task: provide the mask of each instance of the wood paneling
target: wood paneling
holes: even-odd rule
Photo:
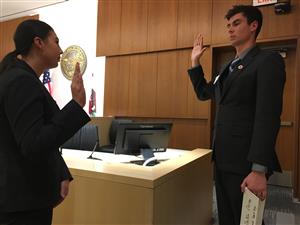
[[[146,51],[147,43],[147,15],[148,17],[147,11],[148,7],[147,0],[126,0],[128,1],[122,0],[121,34],[120,53],[125,53],[144,52]]]
[[[227,43],[229,41],[226,27],[227,21],[224,17],[226,13],[232,6],[236,4],[236,0],[225,0],[227,1],[219,0],[213,0],[213,9],[212,28],[212,44]]]
[[[129,115],[136,116],[150,116],[155,115],[156,107],[156,96],[157,74],[157,54],[152,53],[152,54],[139,55],[135,55],[131,56],[130,63],[129,96],[129,102],[128,111]]]
[[[165,49],[172,49],[176,48],[177,30],[177,14],[178,0],[148,0],[148,30],[147,51],[155,51]]]
[[[104,116],[128,115],[129,89],[130,64],[130,56],[124,56],[122,57],[108,57],[106,60],[106,69],[104,97]]]
[[[165,52],[142,54],[126,56],[107,57],[106,70],[104,112],[105,116],[115,115],[120,116],[144,116],[157,117],[210,119],[210,101],[198,101],[186,70],[190,67],[190,60],[191,48],[185,50],[169,51]],[[202,58],[202,63],[208,82],[211,78],[210,50],[207,51]]]
[[[188,117],[197,118],[209,118],[211,101],[200,101],[197,97],[191,82],[189,80],[188,85],[188,103],[187,105],[188,109],[187,113]],[[211,61],[211,50],[209,49],[208,48],[201,58],[201,62],[200,62],[203,68],[205,75],[206,80],[209,81],[211,80],[211,66],[212,68]],[[191,50],[186,53],[190,59]],[[190,66],[185,67],[190,69]]]
[[[98,0],[98,4],[97,35],[97,56],[110,55],[119,54],[120,48],[121,15],[121,11],[122,1],[120,0],[112,0],[114,1],[106,0]]]
[[[173,124],[172,131],[169,143],[169,146],[172,148],[186,149],[203,148],[210,148],[210,134],[208,120],[186,119],[173,119]]]
[[[22,21],[29,19],[38,19],[39,17],[38,15],[35,15],[31,16],[27,16],[11,20],[2,22],[0,22],[0,62],[4,56],[15,49],[15,47],[13,39],[14,34],[17,27]]]
[[[191,47],[193,43],[194,37],[197,33],[201,33],[204,37],[204,44],[211,44],[211,33],[212,11],[212,1],[210,0],[194,1],[196,0],[179,0],[178,11],[178,27],[177,48],[187,47]]]
[[[263,24],[262,29],[259,36],[258,37],[259,41],[261,39],[267,39],[283,37],[292,36],[299,34],[299,27],[300,5],[300,1],[291,1],[292,6],[292,10],[290,13],[281,15],[276,15],[274,12],[274,6],[269,6],[260,8],[263,14]]]
[[[181,64],[181,60],[180,62],[176,50],[171,52],[164,52],[158,54],[158,67],[157,90],[157,108],[156,115],[162,117],[185,117],[186,115],[187,96],[188,78],[186,74],[179,73],[178,68],[179,64]]]

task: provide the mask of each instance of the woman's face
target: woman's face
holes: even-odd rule
[[[58,66],[58,62],[60,61],[60,55],[63,53],[62,50],[59,45],[59,40],[55,32],[54,31],[50,31],[47,38],[44,40],[42,41],[44,42],[43,57],[47,66],[47,68],[54,68]]]

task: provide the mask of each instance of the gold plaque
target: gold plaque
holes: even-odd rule
[[[76,45],[71,45],[73,46],[70,46],[64,51],[62,55],[60,65],[61,63],[61,69],[63,74],[68,80],[72,80],[75,69],[76,63],[78,62],[80,66],[80,70],[82,74],[84,73],[87,65],[87,58],[85,53],[83,49],[80,47]]]

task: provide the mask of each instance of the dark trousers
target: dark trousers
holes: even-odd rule
[[[219,225],[240,225],[240,219],[242,203],[243,195],[240,186],[244,178],[244,176],[237,174],[226,172],[220,170],[215,167],[215,182],[217,202]]]
[[[46,208],[48,209],[41,209],[29,211],[15,212],[0,212],[0,225],[51,225],[52,221],[52,208],[50,209]]]
[[[215,179],[215,183],[217,202],[218,215],[219,221],[219,225],[240,225],[241,208],[242,206],[243,194],[240,187],[245,177],[245,176],[229,172],[227,172],[217,169],[215,165],[215,175],[214,173]],[[264,225],[264,222],[261,224]]]

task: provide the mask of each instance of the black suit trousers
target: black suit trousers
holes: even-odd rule
[[[28,211],[16,212],[0,212],[0,225],[51,225],[52,221],[52,215],[53,211],[52,208],[47,208],[45,209],[41,209]]]
[[[215,185],[216,191],[217,203],[218,213],[219,225],[240,225],[241,208],[242,206],[243,194],[240,187],[245,177],[245,176],[238,174],[230,172],[223,171],[219,169],[218,170],[215,165],[214,172]],[[261,224],[264,225],[264,222]]]
[[[243,194],[241,190],[240,186],[244,178],[242,175],[229,172],[225,172],[215,167],[215,183],[217,202],[219,225],[240,225],[240,219],[242,202]]]

